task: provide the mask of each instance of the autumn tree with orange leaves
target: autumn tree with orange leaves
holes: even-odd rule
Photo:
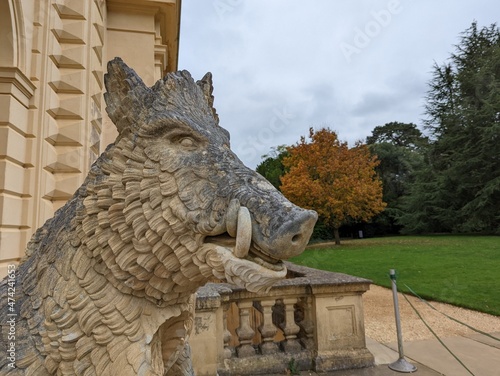
[[[283,159],[283,163],[287,172],[281,179],[281,190],[285,196],[297,205],[317,211],[324,223],[334,228],[335,243],[340,245],[339,227],[354,220],[368,221],[374,216],[383,210],[386,204],[382,200],[382,186],[381,182],[374,169],[379,163],[375,156],[371,155],[366,145],[359,143],[349,149],[347,142],[340,142],[335,132],[327,128],[316,131],[310,128],[309,137],[311,142],[307,142],[305,136],[294,146],[289,147],[289,156]]]

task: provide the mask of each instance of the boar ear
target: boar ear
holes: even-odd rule
[[[203,77],[202,79],[196,82],[202,91],[207,102],[212,111],[214,118],[215,119],[217,124],[219,124],[219,120],[218,115],[215,108],[213,106],[214,101],[213,90],[212,74],[208,71]]]
[[[135,71],[127,66],[120,57],[116,57],[107,63],[107,67],[108,73],[104,75],[104,80],[107,92],[103,95],[107,106],[106,110],[110,118],[116,126],[119,133],[133,124],[135,119],[144,107],[145,100],[149,90]]]

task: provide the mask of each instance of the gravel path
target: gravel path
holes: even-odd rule
[[[385,343],[397,341],[392,290],[371,284],[370,290],[363,295],[365,316],[365,326],[366,336],[380,342]],[[490,315],[442,303],[430,302],[436,309],[479,330],[489,333],[500,332],[500,317]],[[409,299],[432,329],[441,337],[461,336],[476,333],[466,327],[447,318],[431,308],[427,304],[412,296],[408,296]],[[403,340],[408,341],[428,339],[435,338],[418,317],[403,296],[399,293],[399,306],[400,310]]]

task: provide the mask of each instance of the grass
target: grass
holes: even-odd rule
[[[397,273],[398,290],[408,292],[404,283],[425,299],[440,301],[500,316],[500,236],[467,236],[437,235],[435,236],[408,236],[352,240],[346,240],[339,246],[330,246],[326,248],[312,247],[290,261],[303,265],[324,270],[339,272],[370,279],[377,285],[390,287],[389,270],[394,268]]]

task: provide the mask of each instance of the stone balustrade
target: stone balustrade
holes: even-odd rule
[[[198,290],[194,328],[190,341],[192,349],[194,366],[197,376],[234,375],[256,375],[283,374],[286,369],[314,370],[318,373],[341,369],[366,367],[373,364],[373,355],[366,349],[362,295],[369,289],[370,281],[338,273],[331,273],[287,263],[288,277],[276,285],[266,294],[255,294],[228,284],[210,284]]]

